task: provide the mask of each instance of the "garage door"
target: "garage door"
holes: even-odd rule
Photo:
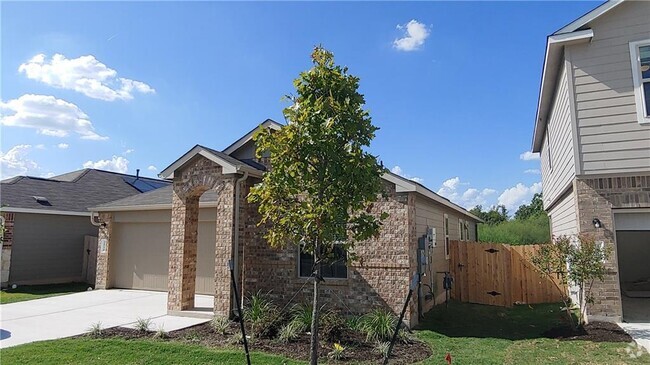
[[[112,286],[118,288],[138,289],[162,291],[168,291],[168,272],[170,229],[170,222],[145,222],[141,223],[115,223],[112,233],[110,266]],[[197,257],[197,268],[196,293],[214,295],[214,254],[216,224],[212,222],[199,222],[199,237]]]

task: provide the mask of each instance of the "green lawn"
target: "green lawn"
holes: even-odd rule
[[[38,285],[20,286],[15,289],[8,289],[0,291],[0,304],[6,304],[54,296],[67,294],[84,291],[90,286],[85,283],[67,283],[65,284]]]
[[[618,343],[579,341],[561,341],[541,337],[542,332],[561,324],[566,320],[559,311],[561,304],[548,304],[528,306],[518,306],[512,309],[452,302],[448,308],[442,305],[429,312],[421,324],[422,329],[417,331],[418,337],[431,345],[435,354],[423,364],[444,364],[444,358],[447,352],[451,354],[454,364],[646,364],[650,364],[650,354],[639,358],[631,358],[626,351],[628,343]]]
[[[635,359],[626,354],[627,343],[600,343],[584,341],[561,341],[542,338],[541,333],[563,322],[559,304],[549,304],[530,307],[523,306],[510,309],[477,305],[454,303],[447,308],[440,306],[429,312],[416,333],[419,338],[431,345],[434,355],[421,363],[428,365],[446,364],[444,357],[449,352],[453,359],[453,364],[620,364],[650,364],[650,354]],[[241,349],[212,349],[201,346],[152,340],[90,339],[65,339],[24,345],[2,350],[1,359],[2,364],[180,364],[243,364],[244,358]],[[299,362],[267,354],[253,353],[253,364],[304,364]]]

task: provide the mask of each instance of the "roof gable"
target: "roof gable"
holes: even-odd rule
[[[246,144],[248,142],[252,140],[255,133],[259,128],[259,127],[268,128],[276,130],[282,129],[283,125],[271,119],[266,119],[266,120],[243,136],[222,151],[226,154],[230,155]]]
[[[162,178],[170,179],[174,177],[174,172],[189,163],[195,156],[202,156],[222,167],[223,174],[232,174],[240,172],[247,172],[255,176],[261,176],[262,171],[244,162],[234,158],[225,153],[199,145],[196,145],[182,156],[162,171],[158,176]]]

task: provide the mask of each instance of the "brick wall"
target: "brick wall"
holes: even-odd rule
[[[618,261],[616,255],[613,208],[637,208],[650,207],[650,175],[635,176],[602,177],[594,178],[577,178],[574,183],[574,188],[577,198],[579,232],[593,234],[597,241],[601,241],[613,248],[613,254],[606,264],[608,272],[604,282],[596,282],[593,287],[594,303],[587,306],[587,313],[592,318],[602,320],[620,321],[622,317],[621,297],[618,272]],[[603,228],[596,229],[592,222],[594,218],[599,218]]]
[[[11,257],[12,248],[13,240],[13,235],[14,221],[15,217],[14,213],[2,212],[2,216],[4,219],[4,231],[2,239],[2,250],[0,266],[0,284],[3,288],[8,284],[10,271]]]
[[[97,289],[105,289],[109,288],[111,284],[110,279],[110,262],[111,236],[113,225],[113,213],[99,213],[99,221],[103,223],[99,227],[98,239],[97,260],[95,287]],[[102,245],[105,245],[105,250],[102,250]]]
[[[409,194],[396,193],[393,186],[389,192],[388,197],[374,204],[373,213],[389,212],[389,216],[382,227],[378,238],[357,244],[356,250],[359,260],[348,265],[348,279],[326,279],[321,286],[321,300],[327,307],[340,309],[345,313],[364,313],[379,307],[389,308],[398,314],[407,295],[411,273],[415,271],[417,240],[415,236],[414,197]],[[240,245],[243,249],[243,290],[246,295],[260,291],[268,293],[277,304],[284,305],[293,298],[292,303],[311,303],[313,290],[312,281],[298,276],[299,249],[296,245],[278,249],[270,248],[263,238],[264,227],[258,227],[259,215],[255,205],[242,201],[242,208],[245,212],[240,229]],[[405,319],[407,323],[415,324],[417,307],[415,299]],[[247,185],[246,192],[251,186]]]

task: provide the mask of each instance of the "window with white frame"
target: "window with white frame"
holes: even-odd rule
[[[466,241],[470,241],[469,226],[469,225],[468,221],[464,221],[464,225],[465,239]]]
[[[629,43],[631,57],[635,97],[638,122],[642,124],[650,124],[650,38],[649,40],[639,41]]]
[[[459,226],[458,224],[459,230],[459,237],[460,241],[464,241],[465,239],[463,225],[463,221],[459,219]]]
[[[343,279],[347,278],[347,257],[342,245],[336,244],[330,256],[330,263],[321,265],[321,276],[324,278],[334,278]],[[314,268],[314,255],[304,252],[302,248],[303,246],[301,243],[300,248],[299,275],[301,277],[309,277],[312,275]]]
[[[447,214],[444,214],[444,222],[443,226],[445,243],[444,245],[445,253],[445,258],[448,259],[450,258],[450,253],[449,232],[449,219]]]

